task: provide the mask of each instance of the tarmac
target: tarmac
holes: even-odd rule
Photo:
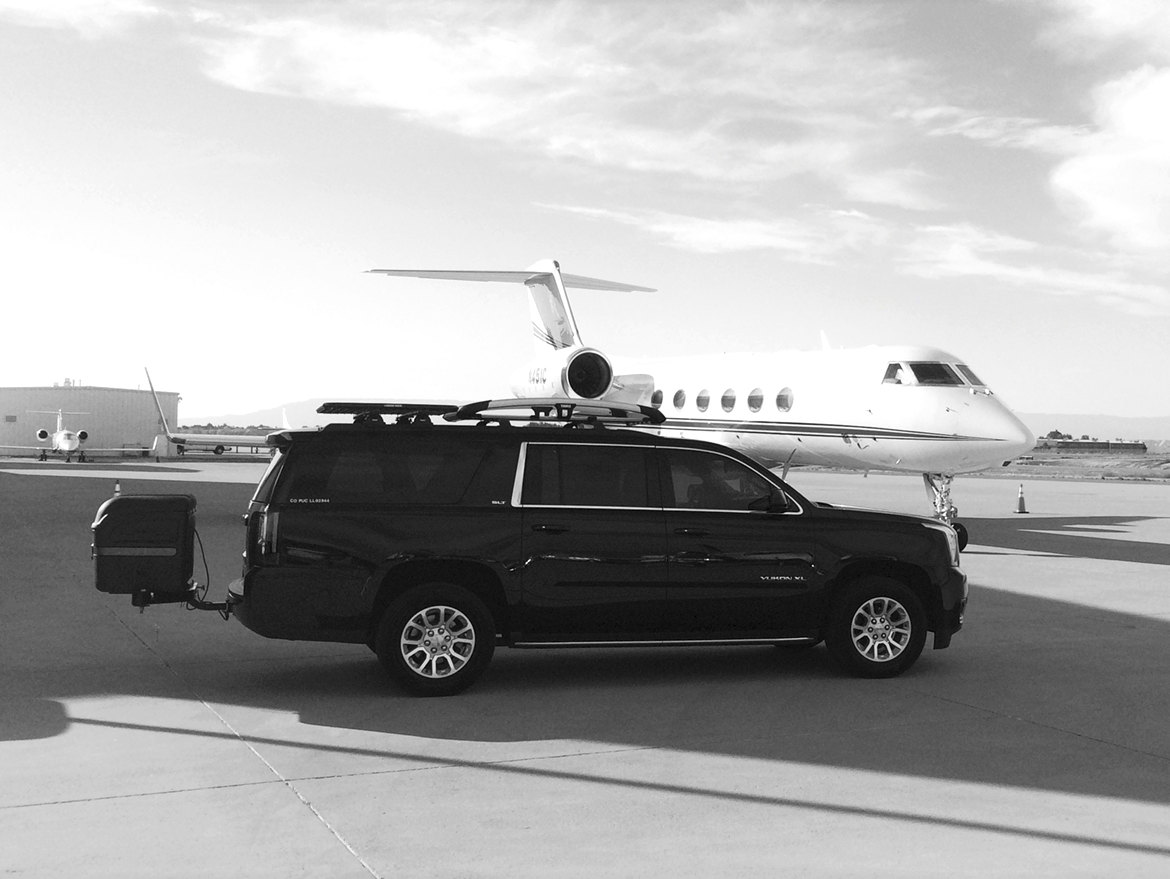
[[[30,877],[433,877],[982,876],[1168,876],[1170,867],[1170,485],[1127,482],[1023,481],[1027,513],[1018,512],[1018,483],[1002,479],[958,478],[954,494],[972,538],[962,561],[972,583],[966,624],[946,651],[927,650],[910,672],[893,680],[855,680],[831,670],[822,647],[794,653],[771,648],[499,650],[482,679],[464,695],[418,700],[395,688],[366,647],[267,640],[215,614],[160,605],[140,614],[127,598],[96,592],[89,550],[94,512],[119,483],[122,493],[193,493],[211,598],[217,600],[240,567],[243,510],[264,463],[203,461],[147,465],[0,460],[0,875]],[[793,471],[793,486],[817,500],[921,513],[930,510],[918,477]]]

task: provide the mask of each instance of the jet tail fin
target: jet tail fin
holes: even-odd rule
[[[167,422],[166,417],[157,394],[153,386],[148,369],[144,368],[149,385],[163,428],[164,433],[171,440],[172,434]]]
[[[393,276],[448,280],[481,281],[521,283],[528,288],[530,296],[530,310],[536,347],[540,352],[548,348],[563,349],[582,345],[566,290],[567,287],[618,292],[656,292],[653,288],[563,273],[557,260],[541,260],[525,271],[483,271],[371,269],[370,272]]]

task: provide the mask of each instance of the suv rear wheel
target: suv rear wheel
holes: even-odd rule
[[[870,576],[859,580],[845,589],[833,603],[825,636],[826,645],[833,659],[846,670],[863,677],[873,678],[892,677],[902,673],[916,661],[924,646],[927,632],[927,618],[921,602],[913,591],[903,583],[886,577]]]
[[[480,599],[463,587],[442,583],[431,583],[412,588],[390,603],[384,614],[375,637],[375,651],[384,667],[407,689],[421,695],[450,695],[468,688],[486,667],[494,651],[496,633],[491,613]]]

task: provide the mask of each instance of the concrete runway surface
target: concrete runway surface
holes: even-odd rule
[[[910,673],[888,682],[846,678],[830,670],[822,647],[798,654],[763,648],[498,651],[485,676],[463,696],[420,701],[394,688],[366,647],[266,640],[219,616],[162,605],[138,614],[127,598],[94,590],[88,525],[118,479],[123,493],[193,492],[215,600],[239,570],[243,509],[264,464],[213,462],[144,466],[0,461],[0,876],[288,877],[885,876],[1168,876],[1170,866],[1170,485],[1025,481],[1027,515],[1017,514],[1017,481],[972,478],[956,480],[956,499],[973,539],[962,560],[973,585],[966,626],[946,651],[926,651]],[[923,513],[929,510],[920,480],[912,477],[793,472],[792,484],[815,499]]]

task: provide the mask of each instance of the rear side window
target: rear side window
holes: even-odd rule
[[[532,444],[527,448],[522,499],[522,504],[547,506],[622,507],[652,507],[651,478],[652,470],[648,449],[633,447],[576,445]]]
[[[517,452],[512,444],[469,442],[464,438],[429,433],[421,435],[353,439],[345,442],[315,442],[293,447],[274,495],[275,502],[294,504],[356,503],[446,505],[498,505],[507,503],[514,477]]]

